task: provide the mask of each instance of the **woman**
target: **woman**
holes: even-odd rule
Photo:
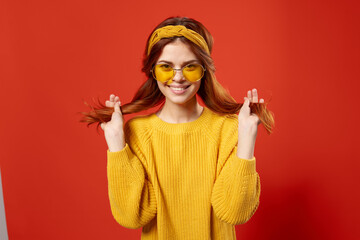
[[[98,122],[103,129],[108,147],[108,188],[112,214],[118,223],[127,228],[142,228],[142,239],[236,239],[234,225],[246,223],[259,206],[260,180],[255,165],[254,148],[258,125],[261,121],[270,133],[274,122],[271,113],[266,108],[263,99],[259,99],[256,89],[248,91],[243,104],[238,104],[216,80],[214,73],[215,69],[210,55],[213,41],[211,35],[201,23],[193,19],[185,18],[168,18],[156,27],[150,36],[146,47],[143,70],[149,79],[139,89],[131,103],[120,106],[120,98],[112,94],[107,102],[86,115],[85,121],[91,123]],[[133,113],[162,104],[160,109],[152,114],[133,118],[124,125],[123,114]],[[196,99],[197,93],[204,102],[205,106],[201,106]]]

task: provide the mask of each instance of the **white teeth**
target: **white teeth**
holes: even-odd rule
[[[181,88],[171,87],[173,89],[177,91],[181,91],[186,89],[185,88]]]

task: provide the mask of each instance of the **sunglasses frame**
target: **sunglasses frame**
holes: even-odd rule
[[[198,63],[190,63],[184,66],[180,69],[176,69],[170,66],[170,65],[171,64],[163,63],[159,63],[155,65],[154,65],[152,69],[149,71],[151,72],[154,79],[158,81],[160,81],[156,79],[155,72],[154,70],[157,65],[165,65],[163,64],[169,65],[173,70],[173,74],[172,78],[165,82],[171,82],[176,74],[176,71],[181,71],[182,76],[187,80],[185,81],[192,82],[196,82],[202,79],[205,74],[206,68],[202,67],[204,66]],[[190,65],[197,65],[201,66],[203,70],[203,74],[202,75],[198,80],[194,81],[190,81],[187,79],[186,78],[183,73],[183,69]],[[160,82],[162,82],[161,80]]]

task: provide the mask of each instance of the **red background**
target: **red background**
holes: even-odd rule
[[[89,102],[98,97],[104,102],[112,92],[119,95],[123,103],[130,101],[137,88],[146,79],[140,70],[146,39],[154,27],[167,17],[177,15],[192,17],[204,23],[213,35],[215,40],[213,55],[217,69],[217,78],[239,102],[250,88],[256,87],[261,97],[271,101],[269,107],[275,114],[276,126],[273,134],[269,136],[260,128],[256,145],[257,169],[261,177],[262,189],[259,209],[248,223],[236,227],[238,239],[359,239],[359,160],[358,144],[359,130],[358,90],[359,84],[359,6],[353,1],[269,1],[265,0],[253,1],[177,1],[21,1],[1,0],[0,5],[0,40],[1,116],[0,121],[1,143],[0,159],[9,239],[140,239],[140,230],[131,230],[118,225],[111,215],[107,192],[106,161],[106,144],[101,128],[99,135],[94,128],[78,122],[81,116],[77,112],[90,110],[82,103],[83,99]]]

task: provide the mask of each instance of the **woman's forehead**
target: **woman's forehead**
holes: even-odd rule
[[[160,56],[159,57],[158,62],[163,61],[170,62],[176,64],[181,64],[184,62],[194,61],[198,60],[198,59],[189,46],[185,43],[179,40],[175,40],[175,41],[168,44],[164,47]]]

